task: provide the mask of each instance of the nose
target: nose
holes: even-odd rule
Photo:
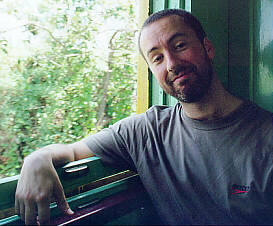
[[[170,53],[167,53],[165,57],[166,61],[166,68],[168,72],[174,72],[176,67],[178,63],[177,64],[177,59],[175,55],[169,52]]]

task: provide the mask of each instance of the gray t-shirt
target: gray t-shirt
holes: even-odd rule
[[[179,103],[175,107],[155,106],[150,108],[147,112],[124,119],[94,135],[90,136],[85,140],[91,151],[108,163],[136,170],[160,215],[165,223],[170,224],[246,224],[273,223],[273,163],[272,136],[272,114],[262,109],[247,100],[239,109],[223,119],[212,121],[201,121],[191,119],[184,114],[182,107]]]

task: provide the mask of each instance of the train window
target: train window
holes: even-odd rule
[[[34,150],[51,143],[66,143],[76,141],[129,115],[136,112],[136,79],[137,41],[136,0],[95,0],[89,1],[85,0],[53,1],[49,0],[25,1],[16,1],[2,0],[1,4],[0,47],[0,122],[0,178],[18,174],[24,157]]]

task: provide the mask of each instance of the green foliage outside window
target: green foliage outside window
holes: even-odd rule
[[[28,54],[14,54],[15,50],[10,47],[10,41],[5,36],[9,31],[0,29],[0,160],[0,177],[18,174],[24,157],[38,148],[53,143],[65,143],[74,142],[100,130],[131,114],[135,111],[136,65],[136,35],[135,2],[131,0],[122,1],[102,0],[85,1],[81,0],[73,0],[69,1],[61,0],[49,0],[37,1],[38,12],[26,11],[14,2],[6,0],[0,3],[6,7],[1,10],[20,19],[27,18],[26,22],[20,26],[27,38],[24,41]],[[41,41],[43,47],[32,44]]]

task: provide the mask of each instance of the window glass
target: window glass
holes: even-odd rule
[[[50,0],[2,0],[0,10],[0,134],[0,177],[11,176],[19,173],[24,157],[38,148],[53,143],[68,143],[77,141],[117,121],[134,113],[136,106],[136,65],[137,53],[136,48],[137,27],[135,12],[136,0]]]

